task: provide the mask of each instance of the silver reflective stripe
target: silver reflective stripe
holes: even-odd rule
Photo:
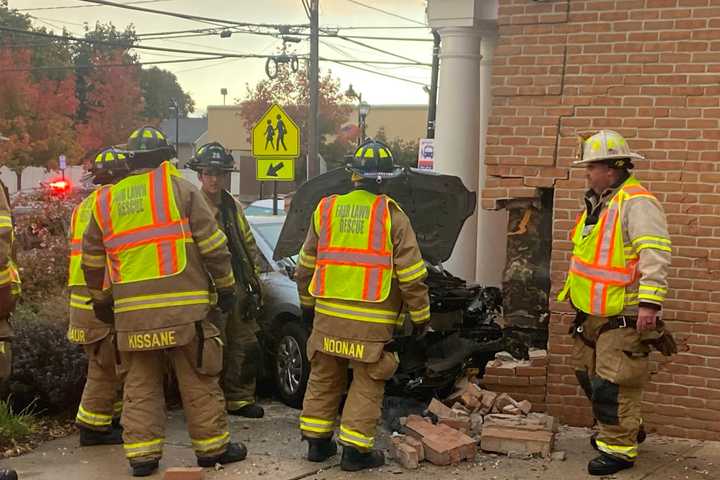
[[[111,195],[111,189],[107,188],[102,191],[98,196],[97,201],[99,210],[102,218],[101,217],[100,227],[104,234],[107,236],[112,234],[111,221],[109,200]]]
[[[342,263],[355,264],[359,263],[381,267],[391,268],[392,264],[392,259],[389,255],[368,253],[343,252],[331,251],[322,251],[318,253],[317,260],[336,263]]]
[[[604,227],[602,234],[598,258],[596,264],[609,265],[610,261],[610,252],[613,242],[614,227],[618,214],[618,208],[617,203],[613,201],[609,209],[608,209]]]
[[[162,167],[155,170],[151,173],[152,178],[151,195],[154,201],[155,209],[155,223],[165,223],[169,221],[166,210],[167,206],[165,201],[161,192],[164,192],[166,186],[165,183],[165,164]],[[169,200],[169,195],[172,193],[168,191],[168,202]]]
[[[606,282],[613,283],[620,285],[624,285],[630,283],[632,280],[632,275],[630,272],[626,273],[617,272],[601,268],[593,267],[580,262],[576,258],[571,258],[571,269],[573,272],[582,276],[584,275],[588,276],[595,277]]]
[[[173,257],[173,253],[174,245],[169,242],[162,242],[157,246],[160,259],[159,266],[160,270],[160,274],[168,274],[174,272]]]
[[[370,249],[376,251],[382,251],[385,239],[384,230],[385,223],[384,222],[384,215],[387,204],[384,197],[380,196],[375,200],[373,215],[374,223],[371,227],[372,234],[370,241]]]
[[[367,294],[366,298],[369,300],[375,300],[379,299],[380,295],[380,290],[382,279],[382,274],[380,268],[370,268],[366,270]]]
[[[150,242],[158,241],[156,237],[176,235],[181,235],[184,233],[183,224],[186,220],[168,225],[147,228],[140,231],[126,233],[122,233],[107,239],[104,242],[107,249],[116,249],[131,243]]]
[[[602,313],[602,308],[603,294],[604,288],[606,285],[602,283],[594,283],[592,287],[593,289],[593,302],[591,308],[593,313]]]
[[[335,199],[335,195],[330,197],[326,197],[322,202],[322,207],[320,211],[320,230],[318,233],[318,240],[319,248],[326,248],[329,246],[327,241],[329,228],[329,223]]]
[[[316,306],[317,309],[322,309],[334,314],[356,316],[370,318],[374,318],[380,320],[388,320],[394,323],[397,319],[397,315],[393,313],[389,313],[387,314],[383,313],[371,312],[367,310],[363,310],[361,311],[352,309],[342,308],[338,306],[331,305],[318,299]]]
[[[183,302],[196,300],[201,301],[209,301],[209,296],[208,292],[203,294],[188,294],[184,295],[180,294],[172,296],[149,296],[150,298],[139,300],[132,300],[132,297],[126,300],[116,302],[116,311],[125,309],[136,306],[149,305],[154,305],[160,303],[164,303]]]

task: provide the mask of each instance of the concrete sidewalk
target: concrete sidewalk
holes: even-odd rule
[[[567,460],[551,462],[539,459],[523,460],[479,453],[475,462],[448,467],[436,467],[425,462],[420,469],[412,471],[403,469],[391,461],[383,468],[372,471],[353,474],[342,472],[338,467],[339,455],[326,464],[314,464],[302,459],[307,447],[300,440],[297,428],[297,411],[275,402],[266,404],[266,417],[260,420],[232,419],[233,438],[246,443],[250,453],[246,460],[219,471],[206,470],[206,479],[240,478],[269,478],[273,480],[297,480],[302,479],[331,480],[348,478],[379,479],[392,475],[408,478],[434,480],[450,479],[527,480],[575,480],[595,478],[586,474],[586,463],[594,454],[588,442],[589,429],[563,428],[558,437],[556,449],[566,451]],[[48,480],[68,479],[79,480],[110,480],[131,478],[121,446],[79,448],[77,434],[66,438],[48,442],[28,455],[0,461],[0,466],[17,469],[21,479]],[[720,442],[704,442],[674,439],[650,435],[642,447],[636,467],[609,478],[628,480],[660,479],[665,480],[720,480]],[[194,466],[195,460],[185,428],[182,412],[176,411],[169,414],[166,446],[159,474],[147,478],[161,478],[165,467]],[[380,447],[385,444],[386,438],[380,438]]]

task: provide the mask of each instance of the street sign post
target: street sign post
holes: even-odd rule
[[[64,155],[60,155],[59,158],[59,167],[62,173],[62,177],[64,180],[64,171],[67,167],[66,162],[66,156]]]
[[[258,120],[252,130],[252,152],[256,160],[256,177],[260,182],[273,181],[273,215],[277,215],[277,181],[293,181],[295,177],[295,160],[300,154],[300,131],[297,125],[289,115],[277,104],[273,104]]]

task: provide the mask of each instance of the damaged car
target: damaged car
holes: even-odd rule
[[[400,366],[386,388],[389,394],[422,400],[450,393],[456,379],[468,369],[476,369],[481,376],[486,364],[497,352],[507,351],[517,358],[527,358],[527,347],[524,342],[504,331],[498,321],[501,317],[502,300],[500,290],[494,287],[483,287],[454,276],[443,268],[442,263],[449,258],[465,220],[473,214],[476,206],[476,194],[466,189],[458,177],[406,168],[398,178],[383,181],[383,191],[397,202],[409,217],[415,231],[420,249],[427,266],[431,315],[429,332],[420,338],[411,335],[412,327],[409,318],[396,332],[392,346],[400,358]],[[265,256],[270,247],[274,250],[268,263],[274,265],[272,278],[265,281],[266,307],[261,320],[261,341],[268,353],[273,376],[281,397],[290,406],[301,406],[309,372],[309,364],[304,350],[309,333],[301,321],[301,311],[295,285],[292,279],[296,257],[306,236],[313,212],[322,197],[333,194],[344,194],[352,190],[350,173],[341,167],[314,178],[301,186],[296,192],[287,216],[274,222],[280,233],[270,236],[256,230],[261,239],[260,246]]]

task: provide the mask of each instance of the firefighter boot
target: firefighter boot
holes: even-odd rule
[[[337,445],[331,438],[316,438],[304,437],[302,438],[308,442],[308,453],[307,460],[313,462],[322,462],[337,454]]]
[[[588,474],[595,476],[605,476],[614,474],[622,470],[631,468],[634,466],[634,462],[626,460],[616,457],[604,454],[601,455],[590,461],[588,465]]]
[[[5,469],[0,469],[0,480],[17,480],[18,478],[17,474],[15,470]]]
[[[365,469],[379,467],[385,465],[385,458],[383,452],[379,450],[371,450],[367,452],[362,452],[356,448],[344,445],[341,460],[341,469],[344,471],[357,471]]]
[[[264,415],[264,409],[260,406],[254,403],[248,404],[238,409],[234,410],[229,410],[227,414],[249,418],[262,418]]]
[[[82,427],[79,427],[80,435],[80,445],[83,446],[108,445],[118,445],[123,444],[122,431],[114,428],[109,431],[103,432],[97,431]]]
[[[223,465],[244,460],[247,455],[247,450],[244,444],[237,442],[239,443],[229,443],[226,450],[223,454],[211,457],[197,457],[197,463],[200,467],[207,468],[212,467],[219,463]]]
[[[142,462],[132,463],[131,462],[132,474],[135,477],[143,477],[152,475],[159,467],[159,460],[155,459]]]
[[[641,424],[636,438],[638,444],[642,444],[647,438],[647,434],[645,430],[644,425]],[[593,433],[590,438],[590,444],[594,450],[599,451],[596,441],[598,433]]]

